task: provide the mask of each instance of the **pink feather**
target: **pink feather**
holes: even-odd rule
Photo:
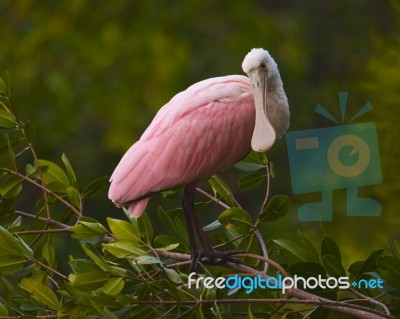
[[[145,209],[151,194],[178,186],[189,182],[208,177],[220,170],[232,165],[246,155],[252,149],[250,144],[255,120],[255,112],[254,101],[251,84],[247,77],[238,75],[233,75],[224,77],[212,78],[195,84],[175,96],[165,105],[161,108],[149,126],[138,141],[126,152],[112,175],[109,197],[118,207],[127,203],[131,215],[138,218]]]

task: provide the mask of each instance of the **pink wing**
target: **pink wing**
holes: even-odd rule
[[[250,144],[252,132],[254,128],[255,112],[253,96],[249,79],[243,76],[234,75],[225,77],[214,78],[197,83],[175,96],[171,101],[161,108],[152,122],[140,139],[125,154],[116,168],[111,178],[111,185],[109,191],[109,197],[117,206],[128,202],[131,215],[139,217],[145,208],[150,194],[164,190],[209,176],[223,168],[230,166],[250,151]]]

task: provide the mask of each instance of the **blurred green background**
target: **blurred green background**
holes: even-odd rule
[[[369,100],[375,108],[356,122],[374,121],[377,125],[383,175],[383,184],[362,189],[362,194],[377,198],[382,204],[382,217],[346,217],[345,193],[342,189],[334,192],[335,205],[334,220],[323,225],[331,236],[341,245],[347,263],[364,258],[373,250],[383,247],[395,238],[400,239],[400,184],[399,180],[400,136],[400,2],[394,1],[229,1],[204,0],[186,1],[89,1],[81,0],[59,1],[15,1],[1,0],[0,5],[0,70],[9,73],[14,101],[22,119],[31,120],[36,128],[36,146],[40,157],[59,162],[63,151],[67,154],[82,184],[104,175],[110,175],[124,152],[140,136],[159,108],[175,94],[195,82],[211,77],[232,74],[242,74],[241,63],[246,53],[253,47],[262,47],[268,50],[278,63],[291,109],[291,130],[297,130],[332,126],[331,122],[313,112],[319,102],[336,117],[340,114],[337,94],[340,90],[349,92],[348,111],[352,115]],[[302,203],[320,198],[318,194],[296,196],[292,194],[286,145],[283,139],[278,141],[268,155],[275,165],[276,176],[272,181],[271,194],[286,194],[292,197],[293,206],[290,216],[265,227],[265,238],[294,238],[297,228],[317,236],[321,225],[317,222],[299,222],[296,208]],[[102,220],[109,215],[124,217],[108,200],[105,188],[96,199],[86,203],[86,213]],[[263,186],[256,193],[241,191],[233,186],[240,200],[251,212],[256,210],[253,203],[262,201]],[[235,169],[223,175],[233,184],[237,179]],[[148,210],[151,214],[161,202],[154,199]],[[215,219],[217,215],[207,211],[207,221]]]

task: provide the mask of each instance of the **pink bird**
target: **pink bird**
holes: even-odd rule
[[[199,180],[209,177],[215,173],[234,164],[252,150],[259,152],[267,151],[273,144],[276,138],[282,136],[289,126],[289,107],[277,65],[268,52],[262,49],[252,49],[246,56],[242,64],[243,71],[249,76],[234,75],[212,78],[196,83],[174,97],[160,109],[150,125],[139,139],[125,154],[116,168],[110,180],[109,198],[119,207],[128,205],[131,216],[138,217],[143,213],[151,196],[155,193],[170,189],[184,184],[182,203],[187,226],[193,261],[202,257],[208,257],[210,261],[227,256],[215,251],[210,245],[194,211],[194,194]],[[196,249],[194,230],[196,231],[202,245],[201,252]]]

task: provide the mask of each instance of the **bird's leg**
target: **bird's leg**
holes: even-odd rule
[[[231,257],[232,255],[245,252],[237,250],[225,251],[219,251],[214,249],[209,242],[199,220],[194,208],[194,196],[198,182],[198,181],[185,185],[182,198],[183,209],[188,230],[189,240],[191,248],[191,253],[192,261],[190,271],[194,271],[202,257],[207,257],[210,264],[214,264],[226,261],[237,263],[242,263],[238,259]],[[195,230],[198,236],[202,246],[200,251],[196,250],[195,236],[193,230]]]
[[[195,215],[194,210],[194,196],[197,184],[197,182],[193,182],[193,183],[185,185],[182,197],[182,205],[186,224],[188,233],[192,264],[191,262],[190,272],[192,272],[196,269],[200,256],[199,252],[197,250],[194,230],[192,216]]]

